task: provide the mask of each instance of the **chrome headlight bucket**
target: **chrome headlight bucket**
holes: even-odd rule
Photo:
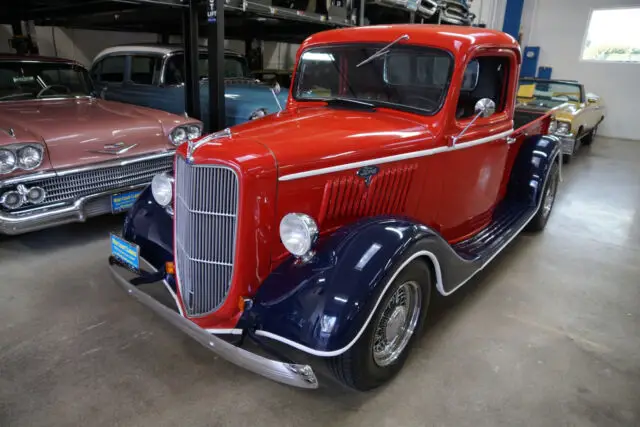
[[[557,124],[557,128],[555,133],[561,135],[566,135],[570,134],[571,128],[571,124],[568,122],[558,121]]]
[[[289,213],[282,218],[279,229],[281,241],[285,247],[291,254],[304,260],[309,258],[313,255],[312,248],[318,238],[319,230],[315,221],[308,215],[301,213]]]
[[[265,108],[258,108],[257,110],[253,111],[249,118],[249,120],[253,120],[258,119],[264,117],[268,114],[268,110]]]
[[[185,125],[178,126],[172,130],[169,136],[170,141],[173,145],[178,146],[185,142],[197,139],[202,135],[202,131],[201,126],[193,124]]]
[[[151,187],[153,197],[156,202],[161,206],[166,208],[171,204],[173,196],[173,190],[174,178],[166,173],[162,173],[154,176],[152,180]]]
[[[13,144],[6,146],[0,148],[0,174],[7,174],[19,169],[29,171],[37,168],[42,164],[44,157],[44,146],[37,143],[28,143],[26,144]]]

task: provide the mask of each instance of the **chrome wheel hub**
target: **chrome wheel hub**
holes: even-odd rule
[[[552,181],[550,181],[547,189],[544,196],[543,207],[543,214],[546,218],[550,213],[554,202],[556,190],[557,176],[552,178]]]
[[[392,364],[398,359],[406,347],[418,323],[421,309],[421,287],[415,282],[406,282],[399,287],[388,301],[376,326],[373,343],[373,357],[376,364],[382,367]]]

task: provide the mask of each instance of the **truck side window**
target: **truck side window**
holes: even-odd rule
[[[125,63],[125,56],[111,56],[104,59],[98,63],[92,72],[92,76],[95,80],[105,82],[121,83],[124,79]]]
[[[505,107],[505,92],[508,80],[509,58],[503,57],[499,57],[484,56],[474,59],[469,63],[465,72],[459,98],[456,114],[456,119],[463,119],[473,117],[476,102],[483,98],[491,98],[496,104],[496,113],[502,112]]]
[[[161,65],[161,59],[156,56],[138,56],[132,56],[131,69],[131,82],[138,84],[151,85],[158,83]]]

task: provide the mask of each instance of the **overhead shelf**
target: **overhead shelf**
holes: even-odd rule
[[[338,16],[330,14],[322,14],[270,5],[258,2],[244,0],[239,2],[232,2],[225,5],[225,11],[245,13],[257,17],[269,18],[328,25],[337,26],[352,26],[356,24],[348,17]]]

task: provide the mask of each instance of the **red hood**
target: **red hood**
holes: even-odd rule
[[[308,107],[297,110],[288,110],[237,126],[232,128],[235,142],[245,137],[258,141],[268,147],[276,159],[280,176],[313,169],[317,169],[406,152],[407,147],[415,147],[416,141],[422,141],[422,149],[430,148],[435,142],[433,135],[426,125],[413,120],[406,115],[386,110],[371,112],[321,107],[315,108]]]
[[[89,164],[153,152],[163,151],[172,147],[168,139],[168,132],[178,125],[188,121],[182,117],[164,112],[127,104],[96,99],[76,99],[11,102],[0,102],[0,145],[24,142],[45,142],[51,167],[58,169]],[[98,152],[114,144],[125,147],[137,144],[133,148],[119,155]],[[15,137],[8,135],[8,129],[13,129]]]

